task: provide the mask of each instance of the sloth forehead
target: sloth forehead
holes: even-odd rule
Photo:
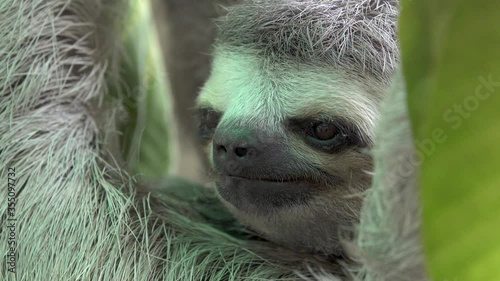
[[[349,119],[360,126],[372,127],[377,115],[377,110],[382,91],[375,85],[349,77],[340,70],[335,70],[326,66],[308,65],[303,63],[266,61],[250,51],[232,50],[223,49],[215,52],[211,76],[205,84],[197,101],[199,107],[209,107],[225,114],[223,119],[236,120],[244,120],[264,126],[275,127],[287,118],[297,118],[339,116]]]

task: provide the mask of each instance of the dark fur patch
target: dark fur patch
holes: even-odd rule
[[[363,148],[371,146],[372,142],[369,136],[367,136],[352,122],[343,117],[335,117],[331,118],[292,118],[287,121],[287,126],[289,130],[305,140],[304,141],[313,147],[326,152],[333,153],[339,152],[348,148],[356,147]],[[322,122],[332,124],[338,132],[337,139],[332,142],[332,144],[326,147],[319,147],[316,143],[309,141],[308,132],[315,124],[321,123]]]

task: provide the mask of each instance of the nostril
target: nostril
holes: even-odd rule
[[[227,152],[227,149],[222,145],[218,145],[216,148],[216,152],[219,154],[223,153],[224,154],[228,153]]]
[[[238,146],[235,150],[235,154],[239,157],[243,157],[247,155],[247,150],[248,152],[247,148],[239,147]]]

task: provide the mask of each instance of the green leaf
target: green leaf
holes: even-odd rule
[[[408,104],[418,158],[421,164],[419,179],[423,214],[423,233],[425,256],[429,272],[433,281],[467,281],[500,280],[500,0],[459,1],[443,0],[407,0],[402,3],[400,28],[403,68],[408,94]]]
[[[168,121],[171,116],[171,102],[168,94],[170,90],[163,63],[157,35],[155,30],[149,1],[143,0],[129,0],[130,12],[127,18],[127,24],[123,38],[126,57],[122,61],[121,67],[122,71],[120,79],[122,83],[120,87],[121,97],[127,113],[127,120],[119,129],[123,133],[121,146],[123,150],[124,157],[133,172],[147,178],[159,178],[168,174],[170,165],[170,137],[171,132]]]

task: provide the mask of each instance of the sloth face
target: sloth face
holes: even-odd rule
[[[211,76],[204,86],[197,102],[197,113],[199,124],[199,131],[214,177],[215,186],[221,199],[230,211],[245,225],[272,241],[292,248],[323,252],[328,254],[339,253],[339,233],[350,233],[353,223],[357,222],[363,191],[370,185],[371,158],[367,152],[372,143],[373,129],[382,90],[376,84],[327,67],[288,62],[269,62],[248,51],[219,49],[215,55]]]

